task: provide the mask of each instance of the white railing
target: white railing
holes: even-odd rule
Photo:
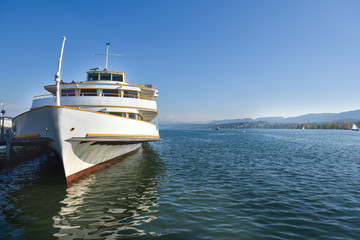
[[[95,96],[80,96],[68,97],[64,96],[61,101],[61,105],[68,106],[124,106],[141,108],[148,109],[157,109],[156,100],[152,100],[136,98],[122,97],[117,97]],[[54,105],[56,99],[52,95],[48,95],[48,97],[44,96],[34,99],[32,104],[32,108],[37,108],[48,105]]]
[[[45,94],[47,95],[42,95],[34,96],[33,99],[35,100],[36,99],[40,99],[47,98],[51,96],[51,97],[55,97],[55,95],[53,94]]]
[[[139,99],[156,101],[157,100],[153,97],[149,97],[134,95],[127,94],[109,93],[105,93],[97,94],[99,93],[94,93],[88,92],[90,93],[82,93],[73,95],[75,94],[73,93],[63,93],[62,92],[61,97],[74,96],[80,97],[85,96],[92,96],[109,97],[113,97],[132,98]],[[35,96],[33,97],[34,101],[36,99],[52,98],[56,96],[53,94],[45,94],[47,95],[41,95]]]

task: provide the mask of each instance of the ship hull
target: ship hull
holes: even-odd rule
[[[65,176],[68,183],[78,179],[111,163],[137,151],[143,142],[160,140],[158,130],[154,124],[147,122],[103,113],[68,107],[58,106],[46,106],[26,112],[14,118],[13,123],[15,127],[15,138],[20,139],[32,139],[35,141],[40,138],[45,139],[49,139],[48,145],[58,153],[63,163]]]

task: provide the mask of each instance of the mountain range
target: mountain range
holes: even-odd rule
[[[184,128],[199,127],[215,125],[231,123],[242,122],[246,122],[250,123],[255,122],[259,122],[282,123],[312,123],[335,122],[355,122],[360,121],[360,110],[352,110],[354,111],[349,111],[338,113],[315,113],[307,114],[295,117],[286,117],[288,118],[280,117],[263,117],[254,119],[250,118],[234,119],[228,119],[212,121],[208,123],[178,123],[170,124],[172,123],[164,124],[160,124],[160,127],[165,128],[175,127],[178,128]]]

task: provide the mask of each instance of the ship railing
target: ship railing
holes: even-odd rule
[[[100,94],[96,93],[89,92],[85,93],[82,93],[78,94],[72,93],[62,93],[61,95],[62,97],[71,96],[92,96],[111,97],[115,97],[132,98],[137,99],[150,100],[155,101],[155,98],[153,97],[140,96],[136,95],[128,94],[110,93],[102,93]],[[47,95],[42,95],[34,96],[33,99],[42,99],[51,97],[55,97],[55,94],[45,94]]]
[[[127,86],[141,87],[140,88],[142,87],[154,89],[156,90],[157,88],[150,84],[145,84],[131,83],[125,82],[127,83],[122,82],[118,82],[116,83],[122,85]],[[95,82],[97,81],[87,81],[85,82],[76,82],[77,85],[78,84],[87,84],[92,83],[99,84]],[[75,82],[65,82],[67,83],[62,83],[62,85],[70,85],[75,84]]]
[[[55,97],[55,94],[44,94],[46,95],[42,95],[34,96],[33,99],[40,99],[52,97]]]
[[[155,100],[155,98],[153,97],[149,97],[136,95],[128,94],[111,93],[101,93],[101,96],[117,97],[132,98],[148,100]]]
[[[137,84],[133,83],[130,83],[126,82],[126,85],[134,86],[143,87],[155,89],[157,89],[157,88],[150,84],[139,84],[135,83]]]
[[[136,95],[130,94],[112,93],[105,93],[89,92],[83,93],[81,92],[76,94],[74,93],[63,93],[62,96],[94,96],[111,97],[116,97],[131,98],[149,100],[155,100],[155,98],[153,97],[149,97]]]

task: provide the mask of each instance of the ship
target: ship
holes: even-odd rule
[[[109,43],[106,43],[106,54],[100,54],[106,56],[106,64],[104,69],[99,68],[91,69],[87,72],[86,80],[81,81],[64,82],[60,76],[63,52],[66,38],[63,37],[57,71],[55,75],[55,84],[43,86],[50,94],[37,96],[33,98],[31,109],[13,118],[13,127],[15,139],[33,142],[45,142],[57,152],[62,161],[67,184],[75,181],[84,176],[89,174],[138,151],[144,142],[157,141],[161,140],[158,127],[158,112],[156,99],[158,95],[158,89],[150,84],[134,84],[126,82],[125,72],[111,71],[107,70],[108,60],[109,52]]]

